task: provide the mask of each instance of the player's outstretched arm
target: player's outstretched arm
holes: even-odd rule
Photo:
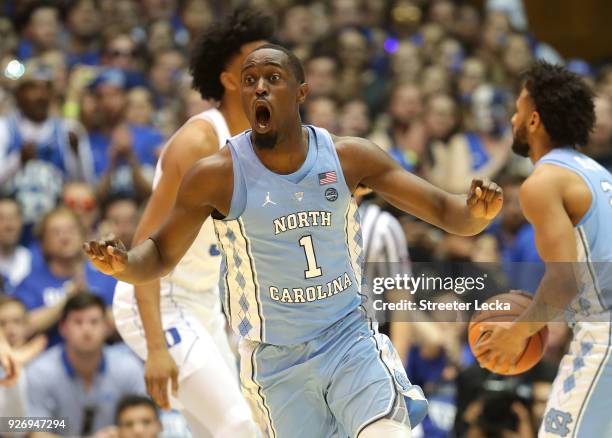
[[[134,284],[146,283],[165,275],[178,263],[195,239],[204,221],[215,208],[225,212],[228,208],[232,187],[227,181],[232,181],[231,162],[225,153],[219,153],[197,162],[185,176],[180,186],[176,201],[168,217],[160,228],[149,238],[128,252],[120,241],[114,238],[87,242],[84,246],[84,250],[97,269],[122,281]]]
[[[465,195],[457,195],[449,193],[435,186],[404,169],[378,146],[368,140],[359,138],[346,137],[334,139],[335,141],[345,177],[351,191],[360,183],[371,188],[396,207],[450,233],[461,235],[474,235],[482,231],[499,212],[503,202],[502,190],[494,183],[481,180],[473,180],[469,193]]]

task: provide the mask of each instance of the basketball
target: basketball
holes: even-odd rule
[[[509,304],[509,310],[488,310],[478,311],[473,314],[468,327],[468,337],[470,348],[474,351],[475,345],[482,336],[486,336],[487,332],[480,332],[480,325],[483,323],[513,321],[526,309],[532,300],[531,296],[525,293],[505,293],[489,298],[486,303],[498,302]],[[504,372],[482,365],[488,370],[498,374],[511,375],[520,374],[530,369],[538,363],[543,356],[548,337],[548,328],[546,325],[538,332],[530,337],[523,352],[515,366]]]

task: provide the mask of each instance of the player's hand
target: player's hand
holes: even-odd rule
[[[474,352],[478,361],[482,367],[502,373],[511,371],[520,358],[526,347],[529,336],[527,324],[510,322],[485,322],[480,324],[481,335],[479,341],[476,343]]]
[[[172,387],[172,395],[177,398],[178,388],[178,368],[174,360],[166,348],[149,351],[145,365],[145,380],[147,392],[161,409],[167,410],[171,409],[168,393],[168,380],[170,379]]]
[[[0,339],[0,367],[4,371],[4,376],[0,377],[0,386],[12,386],[17,382],[19,375],[19,364],[9,344],[4,339]]]
[[[101,272],[108,275],[114,275],[121,272],[125,269],[128,260],[127,251],[123,243],[112,235],[97,241],[93,240],[85,243],[82,248],[95,267]]]
[[[470,211],[471,215],[475,218],[491,220],[500,212],[503,204],[503,190],[495,183],[490,181],[479,179],[473,179],[471,185],[468,195],[467,201],[467,205]]]

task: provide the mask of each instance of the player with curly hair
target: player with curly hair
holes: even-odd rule
[[[481,363],[487,363],[501,372],[510,371],[524,350],[527,339],[552,320],[564,314],[574,332],[573,340],[559,367],[539,433],[539,437],[612,437],[612,424],[607,416],[612,409],[612,270],[612,244],[612,175],[598,163],[576,149],[586,144],[595,122],[593,93],[583,79],[562,67],[537,61],[524,75],[521,92],[516,102],[516,112],[512,120],[514,136],[513,151],[530,158],[536,168],[520,188],[520,203],[525,216],[534,227],[536,244],[540,256],[546,263],[546,270],[531,304],[514,322],[493,324],[490,334],[477,350]]]
[[[147,391],[163,409],[176,408],[186,417],[194,437],[250,438],[258,434],[248,407],[240,393],[235,360],[228,343],[218,290],[218,283],[221,258],[211,220],[207,220],[203,225],[194,243],[173,271],[160,280],[135,287],[126,283],[118,283],[115,294],[113,308],[117,328],[125,341],[145,361],[145,376]],[[227,138],[250,127],[240,101],[240,68],[246,55],[272,37],[274,30],[272,17],[248,8],[241,8],[223,20],[210,26],[203,34],[193,50],[190,69],[193,77],[193,88],[199,91],[203,99],[215,101],[218,106],[193,117],[184,124],[166,144],[157,165],[153,191],[134,237],[134,245],[139,244],[164,223],[174,204],[183,177],[195,162],[216,152],[225,145]],[[168,395],[169,381],[172,387],[172,396]]]

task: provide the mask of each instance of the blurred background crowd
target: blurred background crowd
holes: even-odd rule
[[[451,192],[466,192],[473,177],[494,179],[505,189],[505,204],[500,218],[482,235],[472,238],[450,236],[399,212],[372,196],[365,196],[361,206],[368,261],[412,263],[429,261],[494,262],[505,268],[508,287],[534,292],[538,276],[516,268],[518,262],[538,263],[532,230],[520,211],[517,191],[532,165],[511,153],[512,134],[510,123],[521,71],[537,58],[563,64],[583,77],[596,91],[597,126],[585,151],[612,170],[612,65],[566,57],[531,33],[522,0],[334,0],[324,1],[276,0],[245,2],[202,0],[14,0],[0,3],[0,270],[1,277],[0,326],[28,369],[17,387],[0,391],[0,415],[67,416],[79,424],[79,436],[112,437],[153,436],[188,437],[185,423],[177,413],[158,413],[145,396],[142,365],[115,335],[110,308],[115,282],[87,265],[80,248],[85,239],[113,233],[129,245],[143,206],[151,192],[152,176],[162,145],[189,117],[213,106],[192,89],[187,67],[191,45],[201,30],[236,6],[249,3],[277,16],[277,41],[293,50],[303,62],[311,92],[303,108],[303,122],[323,127],[336,134],[369,137],[408,170]],[[504,380],[479,368],[465,347],[465,324],[441,321],[429,314],[430,322],[387,325],[413,383],[422,386],[431,402],[429,414],[414,436],[439,437],[532,437],[542,417],[550,386],[570,334],[563,324],[552,326],[549,346],[542,364],[526,375]],[[144,436],[134,432],[138,427],[149,430]]]

